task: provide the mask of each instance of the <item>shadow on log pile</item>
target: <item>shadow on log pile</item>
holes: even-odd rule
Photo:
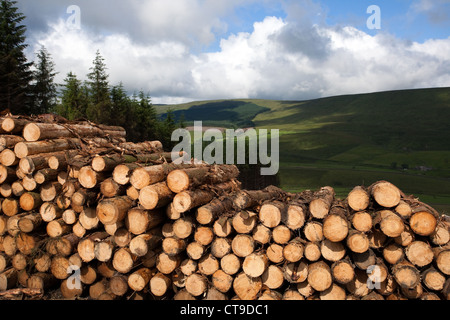
[[[0,299],[85,299],[108,300],[131,299],[221,300],[230,299],[253,300],[358,300],[449,299],[450,252],[448,219],[426,204],[404,193],[388,181],[379,181],[369,186],[356,186],[345,199],[337,199],[331,186],[290,194],[276,187],[276,181],[263,181],[256,178],[258,169],[241,172],[234,165],[176,164],[158,141],[135,143],[126,142],[123,128],[102,126],[87,122],[55,123],[37,118],[8,117],[1,119],[0,154],[1,211],[0,216]]]

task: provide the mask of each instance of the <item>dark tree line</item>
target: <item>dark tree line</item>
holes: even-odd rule
[[[167,149],[172,148],[171,133],[179,126],[170,111],[163,120],[159,118],[152,104],[149,94],[142,91],[130,95],[125,89],[122,83],[111,85],[108,80],[107,66],[99,51],[97,51],[93,64],[86,76],[87,80],[82,82],[72,71],[67,74],[63,84],[55,84],[54,80],[57,73],[50,53],[43,46],[36,54],[36,61],[32,62],[27,61],[25,54],[26,45],[26,26],[22,24],[25,16],[19,12],[15,5],[17,1],[0,0],[0,108],[4,114],[8,112],[18,115],[35,115],[47,113],[56,113],[70,120],[86,119],[98,123],[121,126],[127,130],[127,140],[132,141],[160,140]]]

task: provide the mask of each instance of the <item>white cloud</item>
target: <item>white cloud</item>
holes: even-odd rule
[[[111,84],[118,84],[120,80],[129,91],[143,90],[150,93],[154,102],[180,102],[201,99],[236,98],[306,99],[333,95],[412,88],[440,86],[450,86],[450,39],[430,40],[421,43],[404,41],[388,34],[370,35],[353,27],[332,27],[322,23],[314,24],[295,20],[295,11],[287,18],[267,17],[262,21],[254,23],[254,31],[232,34],[220,40],[220,49],[216,52],[198,53],[193,43],[208,43],[215,35],[212,28],[225,28],[220,19],[216,18],[217,12],[231,11],[232,6],[221,0],[222,7],[213,9],[200,5],[200,0],[191,0],[192,7],[167,8],[159,1],[146,1],[141,13],[136,19],[142,21],[135,25],[154,33],[158,30],[165,30],[166,36],[150,36],[147,42],[141,37],[134,37],[126,30],[120,33],[117,29],[106,34],[84,26],[79,30],[69,30],[63,19],[51,24],[46,32],[33,35],[38,41],[34,47],[35,51],[43,44],[51,54],[57,67],[59,83],[70,70],[83,79],[89,71],[98,48],[105,59]],[[149,12],[158,11],[158,19],[142,22]],[[175,27],[171,29],[169,18],[174,15],[181,18],[172,22]],[[193,21],[202,19],[208,23],[190,25]],[[145,2],[133,0],[130,5],[142,4]],[[304,13],[296,12],[297,17],[304,17]],[[186,39],[186,35],[192,35],[195,40]],[[206,18],[200,15],[209,12]]]

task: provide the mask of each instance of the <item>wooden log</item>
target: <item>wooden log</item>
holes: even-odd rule
[[[103,173],[94,171],[90,166],[85,166],[80,169],[78,177],[78,180],[83,187],[87,189],[91,189],[99,185],[103,181],[108,177]]]
[[[273,228],[272,233],[272,237],[273,241],[279,244],[285,245],[286,244],[291,240],[293,234],[291,229],[284,225],[278,225],[277,227]]]
[[[17,165],[19,163],[19,159],[16,156],[14,152],[10,149],[4,149],[4,150],[0,152],[0,163],[5,166],[8,167]]]
[[[21,210],[20,205],[18,200],[13,198],[7,198],[3,200],[1,204],[2,206],[2,211],[6,216],[11,217],[17,215]]]
[[[221,237],[226,237],[230,235],[233,230],[233,228],[231,224],[231,219],[227,218],[226,216],[222,216],[222,217],[216,220],[213,225],[213,230],[216,236]]]
[[[235,165],[212,165],[210,166],[205,166],[180,170],[181,169],[174,170],[167,174],[167,187],[175,193],[179,193],[183,191],[197,187],[204,184],[216,184],[225,182],[237,178],[239,174],[239,171]]]
[[[124,247],[120,248],[116,251],[115,252],[113,257],[112,262],[114,269],[123,274],[129,273],[135,265],[137,258],[128,248]]]
[[[11,188],[12,194],[16,197],[20,197],[25,191],[25,190],[22,184],[22,181],[18,180],[20,181],[15,181],[11,184]]]
[[[203,225],[207,225],[212,223],[218,219],[223,213],[229,212],[233,210],[233,203],[230,197],[222,197],[220,198],[216,198],[201,207],[197,208],[196,213],[196,218],[197,222]]]
[[[129,231],[135,235],[138,235],[143,233],[150,229],[162,224],[166,220],[163,211],[159,210],[146,210],[138,208],[131,208],[128,212],[125,219],[125,224]]]
[[[115,225],[113,229],[116,231],[112,232],[112,230],[108,230],[107,233],[114,236],[114,240],[115,244],[119,247],[127,247],[130,243],[133,238],[133,235],[124,227]],[[108,226],[112,226],[110,225],[105,225]],[[106,232],[106,227],[105,230]]]
[[[125,186],[117,184],[112,178],[106,178],[105,180],[100,183],[100,191],[102,195],[108,198],[110,198],[123,195],[127,192]]]
[[[219,269],[219,260],[210,253],[208,253],[204,255],[198,260],[198,271],[202,274],[206,276],[210,276]]]
[[[370,198],[369,194],[366,189],[361,186],[355,186],[349,193],[346,200],[350,208],[356,212],[366,210],[368,207],[370,202]]]
[[[193,260],[198,260],[202,257],[205,252],[205,247],[199,243],[195,241],[188,243],[186,247],[186,252],[189,257]]]
[[[46,227],[47,234],[51,237],[53,238],[62,236],[66,234],[68,234],[72,231],[72,227],[70,225],[66,224],[62,218],[59,219],[55,220],[54,220],[48,223]]]
[[[255,247],[255,244],[253,239],[250,235],[244,234],[238,234],[233,238],[232,243],[232,250],[235,255],[239,257],[244,258],[254,252]]]
[[[285,279],[283,270],[279,266],[271,264],[265,270],[261,277],[262,284],[270,289],[276,289],[280,288],[283,284]]]
[[[26,256],[22,253],[18,252],[20,253],[17,253],[12,257],[11,262],[12,267],[18,271],[24,270],[27,266],[28,265],[28,261],[27,256]]]
[[[173,231],[176,237],[180,238],[181,239],[185,239],[191,235],[194,231],[194,227],[193,223],[192,218],[187,216],[188,217],[184,217],[177,220],[173,223]]]
[[[26,174],[31,174],[39,170],[49,167],[48,162],[51,157],[62,157],[62,158],[66,157],[66,151],[59,151],[57,152],[43,153],[29,156],[21,158],[18,165],[22,172]]]
[[[158,271],[164,274],[168,274],[172,273],[175,269],[179,267],[181,260],[180,256],[170,256],[163,252],[158,255],[156,267],[157,267]]]
[[[326,263],[322,261],[318,261],[308,265],[308,273],[307,280],[313,289],[320,292],[324,291],[329,288],[332,284],[332,276],[330,267]]]
[[[30,255],[39,245],[39,244],[43,238],[39,235],[29,234],[21,232],[20,231],[17,235],[15,240],[16,242],[17,249],[22,253],[26,255]]]
[[[112,258],[115,247],[115,245],[114,240],[111,238],[113,237],[109,237],[96,242],[95,241],[94,250],[95,259],[101,262],[108,262]]]
[[[441,291],[444,287],[446,280],[446,278],[444,274],[443,274],[438,270],[432,266],[421,272],[421,276],[422,282],[428,289],[435,291]]]
[[[130,274],[127,281],[130,288],[135,291],[141,291],[149,284],[150,280],[152,277],[152,270],[148,268],[142,267],[144,268],[139,268],[139,269]]]
[[[162,240],[162,250],[167,254],[171,256],[174,256],[179,254],[185,250],[187,245],[186,241],[183,239],[179,239],[175,237],[167,237]]]
[[[435,230],[437,226],[437,219],[431,212],[427,211],[417,211],[410,217],[409,224],[414,233],[423,236],[428,236],[432,234]]]
[[[345,289],[338,285],[334,283],[329,287],[329,288],[321,292],[320,293],[320,300],[346,300],[346,293]]]
[[[231,241],[229,238],[215,237],[211,244],[210,248],[211,252],[215,257],[220,259],[231,252]]]
[[[1,273],[0,274],[0,292],[16,287],[18,276],[18,272],[15,268],[11,268]]]
[[[119,297],[124,296],[127,292],[129,288],[128,284],[128,280],[126,276],[121,274],[116,274],[118,275],[115,275],[109,279],[109,287],[112,293]]]
[[[341,260],[335,261],[331,266],[331,270],[334,281],[340,284],[345,285],[347,284],[354,279],[355,276],[355,272],[350,259],[348,257]]]
[[[233,282],[233,289],[236,294],[240,300],[256,300],[257,297],[262,288],[262,282],[261,277],[253,278],[249,277],[248,275],[241,271],[235,278]]]
[[[407,246],[415,240],[416,236],[416,235],[408,225],[405,225],[404,231],[398,236],[394,238],[395,243],[405,247]]]
[[[284,247],[278,244],[274,243],[270,244],[272,245],[269,245],[266,251],[266,253],[270,261],[276,264],[278,264],[284,261],[283,249]]]
[[[329,209],[329,213],[323,220],[323,234],[325,238],[333,242],[339,242],[343,240],[347,237],[349,230],[349,223],[348,218],[346,215],[347,212],[344,207],[341,207],[338,203]]]
[[[254,228],[256,225],[258,219],[258,215],[255,213],[250,211],[244,210],[240,210],[240,211],[236,213],[233,217],[231,221],[232,225],[236,232],[240,233],[244,233],[246,234],[251,233]]]
[[[25,190],[31,192],[36,190],[38,186],[37,182],[36,182],[31,174],[29,175],[27,175],[22,178],[22,184]]]
[[[99,219],[102,223],[106,225],[115,223],[124,219],[128,210],[132,207],[133,201],[127,196],[122,196],[118,197],[105,199],[99,202],[96,209],[97,215]]]
[[[280,224],[283,215],[286,208],[285,204],[279,201],[274,202],[266,203],[262,205],[259,211],[259,221],[264,225],[269,228],[274,228]]]
[[[347,237],[346,242],[347,247],[353,252],[362,253],[368,250],[370,245],[369,240],[366,234],[362,232],[354,230],[350,230]]]
[[[362,270],[367,270],[370,266],[375,265],[376,261],[376,256],[373,250],[371,249],[370,249],[365,252],[361,253],[352,253],[352,260],[356,267]]]
[[[450,228],[442,221],[437,224],[435,231],[429,236],[433,244],[439,246],[443,246],[450,242]]]
[[[58,195],[62,193],[62,185],[55,181],[56,182],[50,182],[45,184],[41,186],[40,191],[40,196],[42,200],[42,201],[46,202],[53,201]]]
[[[190,190],[184,191],[175,195],[173,199],[173,206],[176,211],[183,213],[200,206],[204,205],[208,203],[213,199],[215,195],[213,191],[198,189]]]
[[[211,227],[203,226],[199,226],[194,232],[194,240],[204,246],[209,246],[212,242],[214,239],[214,233]]]
[[[131,239],[129,246],[130,251],[135,255],[139,257],[145,256],[148,252],[154,249],[161,244],[161,237],[155,232],[150,232],[138,235]]]
[[[232,288],[233,282],[233,277],[222,270],[220,269],[215,272],[214,273],[211,278],[211,281],[213,285],[219,292],[226,293]]]
[[[46,168],[44,169],[38,170],[33,176],[33,177],[37,184],[43,185],[45,183],[51,182],[56,180],[60,171],[49,168]]]
[[[9,183],[5,183],[0,185],[0,193],[3,198],[7,198],[12,196],[12,189],[10,184]]]
[[[304,254],[305,247],[304,247],[302,239],[299,237],[297,237],[291,240],[284,246],[283,251],[283,255],[286,261],[293,263],[300,261],[303,258]]]
[[[307,209],[304,204],[292,202],[288,204],[286,209],[283,213],[281,218],[281,222],[285,225],[292,230],[296,230],[302,228],[305,223],[307,215]]]
[[[392,265],[394,265],[401,261],[404,258],[405,254],[402,246],[396,243],[392,243],[383,248],[382,254],[383,252],[383,257],[385,261]]]
[[[369,192],[376,202],[378,204],[383,207],[387,208],[391,208],[397,206],[401,199],[401,195],[400,191],[396,186],[389,182],[385,181],[379,181],[371,185],[368,189]]]
[[[271,239],[272,235],[272,233],[271,229],[270,229],[265,226],[261,224],[257,224],[253,230],[252,232],[252,236],[255,241],[256,242],[263,245],[268,243]]]
[[[367,232],[371,230],[373,226],[372,220],[372,216],[368,212],[364,211],[359,211],[351,215],[350,220],[352,225],[354,229],[359,231],[362,232]]]
[[[38,154],[47,153],[51,153],[56,152],[76,149],[80,148],[81,143],[79,139],[75,138],[70,138],[68,139],[57,139],[41,141],[31,142],[18,142],[14,147],[14,152],[19,159],[25,158],[25,157]]]
[[[108,172],[113,171],[115,167],[123,163],[133,163],[139,160],[135,157],[130,155],[124,154],[113,153],[108,155],[102,156],[96,156],[92,159],[91,166],[95,171],[100,172]]]
[[[1,125],[1,130],[5,132],[14,134],[21,133],[26,124],[27,124],[31,121],[30,120],[16,117],[12,117],[11,116],[4,118]]]
[[[333,188],[329,186],[326,186],[314,193],[314,197],[309,204],[309,210],[311,214],[314,218],[321,219],[325,218],[328,214],[332,204],[335,196],[335,192]]]
[[[57,280],[52,274],[39,272],[38,273],[32,274],[27,280],[27,287],[31,289],[38,289],[44,292],[48,289],[55,285],[57,282]]]
[[[48,222],[59,218],[62,217],[63,210],[61,209],[55,204],[51,202],[44,202],[40,207],[39,212],[41,216],[43,221]]]
[[[157,183],[145,187],[140,190],[139,195],[139,204],[144,208],[150,210],[162,207],[167,205],[173,200],[174,196],[173,192],[169,189],[167,183],[164,181]]]
[[[237,273],[241,268],[241,260],[233,253],[229,253],[222,257],[220,261],[220,268],[226,273],[230,275],[233,275]]]
[[[420,274],[419,270],[410,263],[404,260],[392,266],[392,274],[399,285],[403,288],[408,288],[410,289],[416,287],[420,282]]]
[[[308,264],[303,260],[297,262],[284,264],[283,269],[283,276],[286,281],[292,284],[306,281],[308,276]]]
[[[324,239],[321,243],[321,255],[327,260],[333,262],[343,259],[346,253],[346,248],[342,242],[333,242],[327,239]]]
[[[139,164],[135,163],[122,163],[124,164],[117,165],[114,169],[112,175],[114,181],[121,185],[125,185],[129,183],[130,181],[130,177],[133,171],[134,170],[140,167]]]
[[[83,261],[84,262],[89,262],[95,259],[96,258],[95,253],[95,246],[96,242],[100,241],[109,237],[110,236],[108,233],[99,231],[91,234],[88,236],[80,240],[77,246],[77,251],[80,257]]]
[[[14,148],[15,145],[20,142],[24,141],[23,137],[22,136],[12,135],[0,135],[0,150],[2,151],[7,148]]]
[[[395,207],[395,212],[399,214],[403,219],[409,219],[412,214],[412,209],[411,207],[406,201],[400,200],[399,204]]]
[[[309,261],[314,262],[319,260],[321,256],[320,243],[316,242],[309,242],[308,240],[304,246],[304,257]]]
[[[197,297],[201,295],[206,292],[208,287],[207,278],[203,275],[199,273],[193,273],[187,277],[185,283],[185,287],[186,291],[192,295],[192,296]]]
[[[16,172],[13,168],[2,165],[0,165],[0,184],[5,183],[13,183],[17,178]]]
[[[406,256],[410,262],[419,267],[423,267],[430,264],[433,260],[434,256],[430,245],[425,242],[421,241],[414,241],[406,247],[405,252]]]
[[[107,136],[123,138],[127,135],[124,129],[120,127],[96,125],[94,125],[87,123],[80,122],[75,124],[66,124],[44,123],[28,123],[23,129],[23,136],[26,141],[36,141],[49,139],[62,138],[92,137],[109,137]]]
[[[356,269],[355,271],[355,275],[354,279],[347,284],[345,286],[350,295],[354,296],[357,298],[361,298],[368,295],[370,293],[371,289],[369,289],[368,284],[368,277],[366,272],[362,270]]]
[[[379,224],[380,230],[387,236],[393,238],[397,237],[403,232],[405,227],[402,219],[393,212],[389,210],[383,210],[377,212],[374,218],[374,225]]]
[[[170,289],[171,284],[172,282],[170,278],[166,275],[161,273],[156,273],[150,280],[150,284],[149,286],[151,293],[157,297],[163,297]]]
[[[324,239],[323,232],[323,224],[317,221],[312,220],[308,222],[304,225],[303,231],[304,235],[307,240],[311,242],[319,242],[323,240]]]
[[[269,260],[266,254],[262,252],[253,252],[244,258],[243,265],[242,263],[242,268],[245,273],[246,274],[251,277],[259,277],[262,275],[269,265]]]
[[[51,264],[51,256],[49,253],[43,252],[34,258],[33,261],[35,269],[39,272],[47,272],[50,270]]]
[[[450,248],[448,245],[444,247],[434,247],[433,249],[435,264],[442,273],[446,275],[450,275]]]
[[[233,195],[233,202],[235,207],[239,209],[245,209],[254,207],[261,204],[265,201],[268,201],[274,199],[280,199],[285,196],[285,192],[282,190],[274,186],[269,186],[262,190],[240,190]]]

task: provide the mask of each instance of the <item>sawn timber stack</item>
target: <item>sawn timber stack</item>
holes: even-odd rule
[[[242,190],[237,167],[233,165],[212,165],[188,159],[180,163],[173,163],[171,154],[157,141],[134,143],[126,141],[126,131],[120,127],[98,125],[87,121],[69,122],[43,117],[10,117],[1,118],[0,141],[0,298],[47,298],[50,293],[58,292],[61,299],[165,299],[200,300],[239,299],[243,300],[268,299],[322,300],[331,299],[448,299],[450,266],[449,224],[445,217],[428,205],[404,193],[388,181],[378,181],[369,186],[356,186],[345,199],[337,198],[331,186],[291,194],[273,186],[258,190]]]

